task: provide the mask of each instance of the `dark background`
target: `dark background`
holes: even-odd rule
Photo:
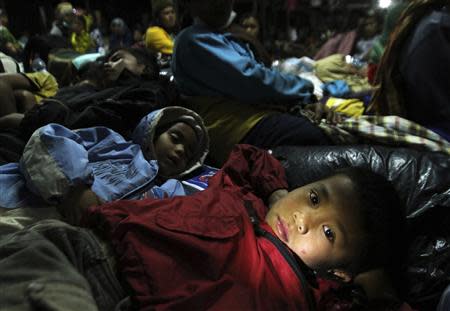
[[[357,16],[370,9],[376,7],[378,0],[241,0],[235,0],[235,10],[239,13],[253,11],[259,16],[262,23],[262,32],[266,39],[270,40],[285,36],[289,25],[294,25],[311,30],[318,30],[327,24],[328,28],[342,28],[337,30],[343,30],[354,27],[352,17]],[[51,27],[51,23],[54,17],[54,9],[61,0],[0,0],[0,8],[5,8],[9,16],[9,28],[18,39],[25,32],[30,35],[47,33]],[[151,0],[72,0],[71,3],[76,7],[87,9],[91,12],[98,10],[102,12],[104,22],[103,30],[107,32],[109,23],[113,17],[122,17],[131,29],[138,23],[143,27],[147,27],[151,20]],[[296,5],[288,10],[289,3],[295,2]],[[184,0],[174,0],[178,2],[183,7]],[[180,19],[184,12],[180,12]]]
[[[25,31],[29,31],[30,34],[45,33],[49,31],[54,15],[54,8],[62,1],[54,0],[0,0],[0,7],[5,8],[9,16],[9,28],[17,37]],[[109,22],[113,17],[122,17],[131,27],[134,23],[141,22],[144,17],[149,18],[151,11],[151,0],[146,0],[72,0],[71,3],[76,7],[86,8],[90,10],[100,10],[104,14],[105,20]]]

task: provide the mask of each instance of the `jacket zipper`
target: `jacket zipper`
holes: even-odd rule
[[[244,201],[244,204],[248,213],[256,235],[265,238],[275,246],[292,269],[296,275],[299,280],[308,305],[308,309],[312,311],[316,310],[316,306],[311,291],[309,287],[309,283],[306,278],[303,272],[301,271],[298,263],[292,254],[282,242],[278,238],[274,236],[270,233],[259,226],[259,220],[254,210],[250,201]]]

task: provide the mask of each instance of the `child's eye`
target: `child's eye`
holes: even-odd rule
[[[328,226],[324,225],[323,227],[323,231],[325,236],[329,241],[333,242],[335,239],[335,235],[332,229],[331,230]]]
[[[319,203],[319,198],[317,194],[314,190],[310,190],[309,196],[310,198],[311,203],[314,205],[320,204]]]
[[[176,143],[177,142],[179,141],[179,136],[177,134],[173,133],[171,135],[172,141]]]

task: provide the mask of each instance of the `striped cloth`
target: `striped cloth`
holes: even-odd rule
[[[449,142],[434,132],[416,123],[397,116],[364,116],[348,118],[335,125],[329,124],[323,119],[319,124],[320,128],[337,144],[349,144],[374,143],[397,146],[409,147],[422,150],[442,152],[450,155],[450,142]],[[307,112],[304,116],[311,117]]]

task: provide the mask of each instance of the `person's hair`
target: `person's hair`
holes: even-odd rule
[[[378,11],[374,10],[368,12],[361,17],[360,18],[357,23],[356,31],[359,37],[362,37],[365,31],[365,27],[367,26],[368,21],[373,19],[375,22],[377,27],[376,32],[378,35],[381,31],[381,26],[383,23],[383,18],[382,14]]]
[[[83,66],[78,70],[78,74],[81,80],[89,80],[96,81],[100,86],[104,86],[102,82],[104,82],[104,63],[107,62],[110,57],[119,50],[128,52],[129,53],[136,57],[138,63],[145,65],[144,72],[140,77],[146,80],[156,80],[159,76],[159,66],[158,66],[156,54],[149,50],[145,48],[135,47],[129,47],[125,48],[118,48],[109,52],[108,54],[104,56],[99,58],[94,62],[89,63]]]
[[[355,197],[351,200],[354,202],[354,207],[361,217],[362,223],[362,227],[364,234],[360,238],[361,240],[358,259],[356,258],[349,263],[347,268],[352,272],[358,273],[377,268],[384,268],[389,271],[397,271],[400,266],[403,252],[401,251],[402,247],[406,243],[403,239],[405,221],[403,204],[402,204],[397,192],[393,186],[385,177],[370,170],[366,169],[352,167],[352,168],[339,169],[333,175],[341,174],[347,176],[352,182]]]
[[[377,85],[370,104],[367,111],[383,115],[393,115],[406,116],[407,112],[407,106],[404,102],[403,90],[402,88],[403,82],[399,73],[399,63],[401,59],[401,54],[402,48],[414,30],[419,21],[427,14],[434,9],[438,9],[448,5],[448,0],[412,0],[403,12],[395,29],[391,35],[379,65],[375,81]]]
[[[147,80],[152,80],[158,78],[160,69],[158,65],[157,59],[157,55],[153,52],[146,48],[142,47],[132,47],[128,48],[119,48],[129,53],[136,57],[138,63],[145,65],[144,73],[140,76]]]
[[[137,60],[138,64],[142,64],[145,65],[144,71],[141,77],[147,80],[153,80],[159,77],[159,68],[156,54],[148,49],[143,47],[122,47],[111,51],[104,57],[104,61],[107,61],[112,55],[118,51],[124,51],[129,53],[134,56]]]
[[[251,12],[247,12],[243,14],[239,17],[239,21],[238,21],[240,25],[242,25],[244,21],[250,18],[254,18],[258,23],[259,24],[260,24],[259,19],[257,15]]]
[[[259,19],[257,15],[251,12],[248,12],[241,15],[238,20],[238,24],[243,27],[244,27],[243,23],[248,19],[252,18],[255,19],[258,24],[259,28],[258,40],[262,41],[262,31],[261,26],[262,26]]]
[[[223,26],[226,22],[229,16],[224,16],[224,13],[228,10],[231,0],[210,1],[202,0],[188,0],[189,5],[193,8],[195,8],[195,12],[197,16],[192,17],[198,17],[205,23],[210,27],[214,29],[218,29]]]
[[[88,30],[87,27],[87,22],[85,16],[81,15],[75,14],[73,18],[73,22],[78,21],[76,22],[80,22],[83,28],[83,30],[87,31]]]
[[[153,19],[158,19],[161,11],[170,6],[174,7],[175,9],[175,4],[173,0],[153,0],[152,3],[152,11]]]

